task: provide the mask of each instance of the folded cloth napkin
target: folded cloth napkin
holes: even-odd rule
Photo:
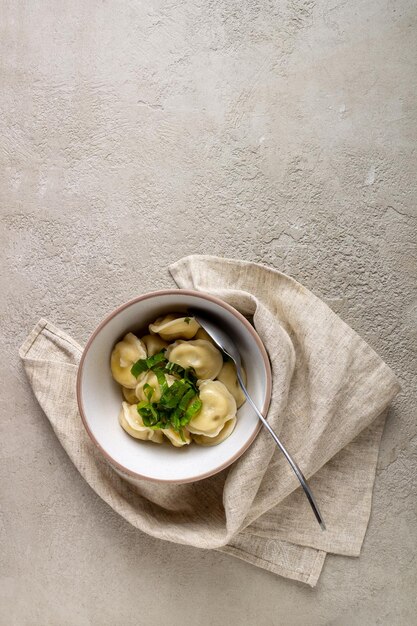
[[[58,438],[79,471],[94,490],[115,510],[134,526],[155,537],[202,548],[220,550],[280,575],[314,586],[318,580],[327,552],[358,557],[369,519],[378,451],[387,407],[400,388],[392,371],[371,348],[322,301],[293,279],[277,271],[258,264],[206,256],[190,256],[175,263],[169,269],[178,286],[214,294],[248,316],[253,316],[254,325],[269,353],[273,374],[273,390],[268,419],[308,478],[328,528],[322,532],[290,467],[264,428],[246,453],[229,468],[214,476],[193,484],[167,485],[143,481],[136,487],[121,478],[103,459],[85,432],[78,411],[75,391],[76,375],[82,348],[66,334],[45,320],[40,321],[19,350],[32,387]]]

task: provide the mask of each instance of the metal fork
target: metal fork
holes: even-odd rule
[[[223,352],[232,359],[236,367],[237,378],[244,394],[253,409],[262,423],[272,436],[277,445],[284,455],[299,480],[316,518],[322,529],[326,529],[324,521],[322,517],[315,499],[306,479],[295,461],[291,456],[274,431],[266,419],[255,405],[246,388],[242,376],[241,359],[240,354],[235,344],[226,333],[217,326],[213,321],[198,310],[189,309],[189,313],[194,317],[201,326],[208,334],[219,348]]]

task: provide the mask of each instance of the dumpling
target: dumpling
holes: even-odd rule
[[[218,444],[222,442],[230,436],[234,429],[237,421],[236,417],[227,421],[217,436],[211,437],[204,435],[193,435],[193,439],[198,445],[207,446],[213,446]]]
[[[152,356],[168,346],[168,343],[166,342],[157,335],[152,335],[148,334],[141,338],[142,342],[145,344],[147,352],[148,357]]]
[[[122,408],[119,415],[119,422],[122,427],[128,434],[137,439],[151,441],[155,443],[162,443],[163,439],[162,431],[148,428],[144,425],[141,416],[138,414],[136,405],[130,405],[126,402],[122,402]]]
[[[151,397],[151,402],[158,402],[161,397],[161,388],[159,384],[156,376],[154,372],[150,371],[144,373],[139,376],[138,383],[135,390],[135,393],[139,400],[140,401],[144,401],[148,400],[143,387],[147,384],[153,387],[154,391]],[[165,378],[168,386],[171,386],[176,379],[171,374],[165,374]]]
[[[180,315],[181,314],[168,314],[168,315],[160,317],[152,324],[149,325],[149,330],[151,334],[158,334],[163,340],[170,341],[181,338],[186,339],[191,339],[196,333],[200,326],[194,318]]]
[[[201,339],[206,340],[213,344],[213,345],[217,345],[215,343],[208,333],[201,327],[200,326],[197,332],[194,337],[194,339]]]
[[[207,380],[199,384],[199,397],[202,403],[202,407],[195,417],[192,418],[187,427],[191,433],[199,435],[205,435],[209,437],[214,437],[218,435],[227,421],[235,417],[237,408],[235,399],[222,382]]]
[[[171,427],[170,428],[161,430],[163,433],[175,447],[181,447],[185,445],[189,445],[191,442],[191,438],[190,434],[186,428],[183,429],[184,442],[181,438],[180,434]]]
[[[169,361],[176,363],[185,368],[190,367],[194,368],[196,374],[199,379],[214,379],[221,370],[223,363],[221,352],[209,342],[205,340],[199,340],[183,341],[179,340],[169,346],[167,350],[166,355]]]
[[[132,375],[130,369],[135,362],[140,359],[146,359],[147,355],[145,345],[133,333],[128,333],[121,341],[117,343],[113,349],[111,356],[111,369],[113,377],[118,383],[127,388],[134,388],[137,383],[136,377]]]
[[[225,385],[228,390],[234,397],[238,408],[247,400],[238,381],[237,377],[236,368],[235,364],[231,361],[228,361],[224,363],[222,368],[220,372],[217,376],[217,380],[221,381]],[[242,376],[244,384],[246,385],[246,374],[242,367]]]
[[[130,388],[122,387],[122,391],[124,399],[130,404],[137,404],[139,400],[138,399],[136,395],[135,390]]]

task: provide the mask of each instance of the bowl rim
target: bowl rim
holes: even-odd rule
[[[265,365],[266,375],[266,387],[265,400],[260,410],[265,417],[271,403],[272,383],[272,374],[270,361],[265,347],[254,327],[250,323],[242,314],[233,307],[216,296],[195,290],[173,288],[148,292],[124,303],[115,309],[102,320],[93,332],[87,342],[82,353],[78,369],[76,383],[76,394],[78,407],[83,425],[92,441],[111,466],[119,472],[135,479],[140,479],[158,483],[173,483],[180,484],[196,482],[217,474],[228,467],[238,459],[251,445],[260,431],[262,424],[260,420],[253,434],[231,458],[214,469],[195,476],[182,479],[166,479],[154,478],[132,471],[111,457],[109,453],[103,448],[90,429],[84,409],[82,398],[82,377],[85,358],[93,342],[102,329],[116,316],[124,310],[138,302],[158,296],[176,294],[180,295],[195,296],[213,302],[233,314],[246,328],[252,335],[259,349]]]

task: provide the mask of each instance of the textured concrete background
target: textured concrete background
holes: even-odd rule
[[[201,0],[39,1],[1,0],[1,10],[1,295],[1,398],[1,527],[4,539],[1,551],[0,623],[9,626],[249,625],[403,626],[417,624],[416,395],[417,298],[416,285],[416,13],[414,0],[282,0],[276,2]],[[404,385],[389,417],[382,444],[371,520],[361,558],[329,557],[317,589],[312,590],[222,555],[159,542],[131,528],[90,490],[63,452],[29,390],[16,350],[39,316],[45,316],[84,342],[100,319],[119,303],[146,290],[173,286],[165,267],[184,254],[206,252],[265,262],[294,276],[322,297],[380,353],[396,372]]]

